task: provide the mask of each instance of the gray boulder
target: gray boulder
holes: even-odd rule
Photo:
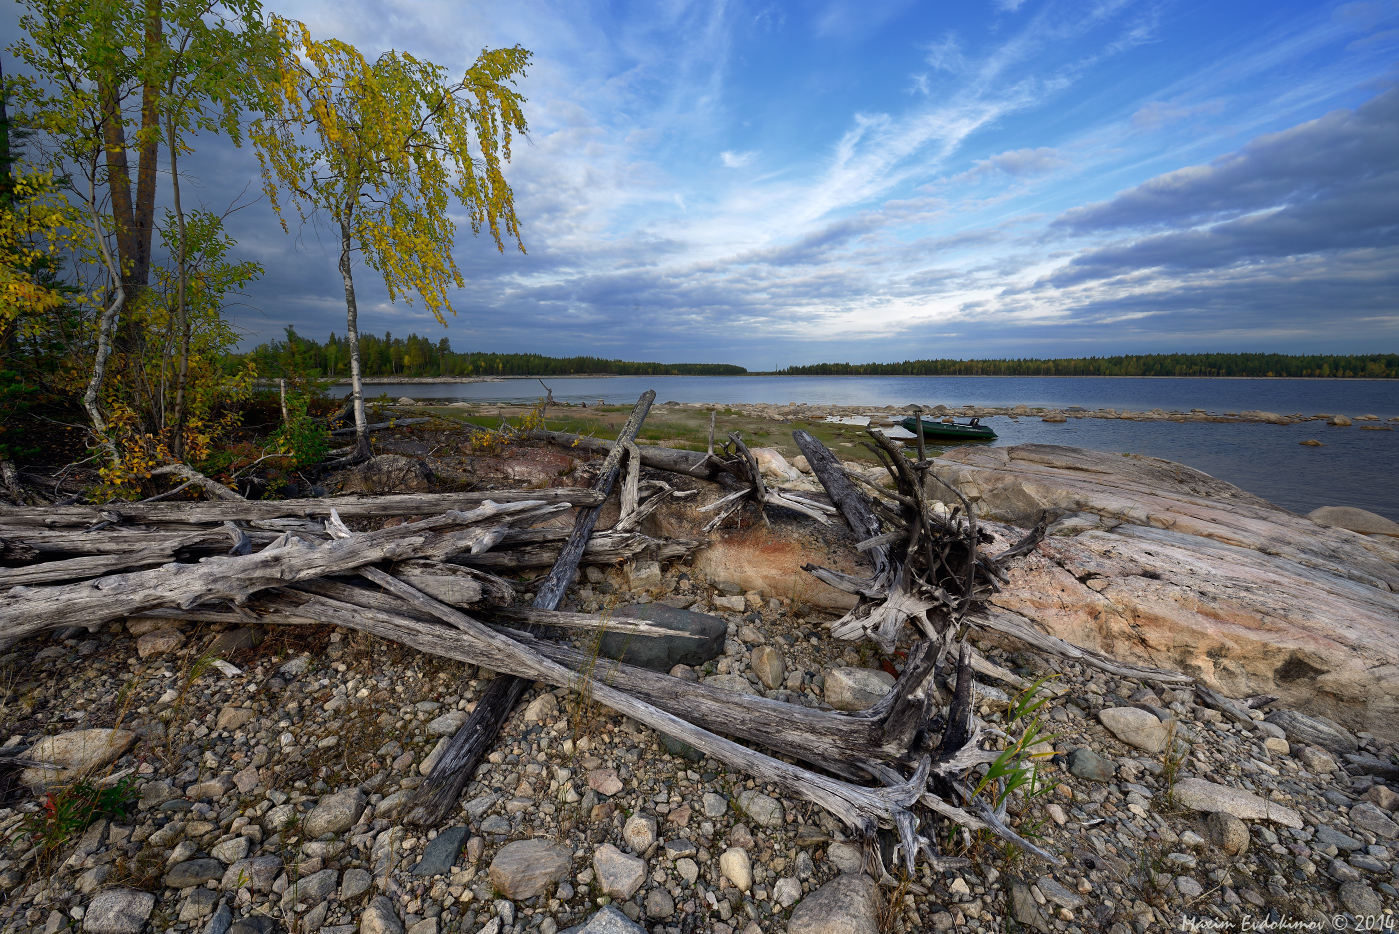
[[[867,709],[875,704],[894,687],[895,678],[884,671],[851,667],[842,667],[829,670],[824,674],[824,690],[826,702],[838,710],[859,711]]]
[[[1341,755],[1354,752],[1358,747],[1358,739],[1337,724],[1292,710],[1280,709],[1268,715],[1265,720],[1285,730],[1287,740],[1292,744],[1308,744],[1322,747],[1330,752]]]
[[[381,895],[372,900],[361,916],[360,929],[361,934],[404,934],[405,929],[391,900]]]
[[[723,653],[727,628],[727,622],[711,615],[680,609],[661,603],[650,603],[624,607],[616,612],[617,617],[647,621],[667,634],[652,637],[637,638],[622,632],[604,632],[599,651],[602,656],[653,670],[667,672],[677,664],[700,666]]]
[[[305,821],[305,831],[308,837],[314,839],[326,834],[342,833],[354,826],[365,809],[366,799],[364,795],[358,788],[346,790],[324,797],[308,815]]]
[[[1102,783],[1113,782],[1116,772],[1116,767],[1113,762],[1098,754],[1088,747],[1080,747],[1070,752],[1068,764],[1070,773],[1084,780]]]
[[[222,879],[226,871],[224,865],[216,859],[196,859],[182,862],[170,867],[164,878],[164,884],[169,888],[182,889],[216,879]]]
[[[874,883],[864,874],[841,874],[812,893],[795,907],[787,925],[788,934],[878,934],[877,913],[877,893]]]
[[[489,868],[489,879],[494,890],[509,899],[520,900],[544,894],[568,877],[572,861],[572,854],[567,848],[552,844],[548,840],[536,838],[509,843],[496,854]]]
[[[111,889],[99,893],[88,906],[83,921],[83,930],[92,934],[140,934],[154,909],[155,894],[128,889]]]
[[[1223,812],[1244,820],[1268,820],[1278,824],[1296,829],[1303,828],[1303,817],[1296,811],[1238,788],[1219,785],[1197,778],[1187,778],[1177,781],[1174,790],[1175,801],[1183,808],[1210,813]]]
[[[434,487],[434,476],[431,471],[423,462],[400,455],[379,455],[344,473],[340,493],[372,493],[377,494],[431,492]]]
[[[583,924],[568,928],[561,934],[646,934],[646,929],[635,923],[614,906],[609,904],[593,915]]]

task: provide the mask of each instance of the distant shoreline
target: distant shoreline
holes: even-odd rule
[[[633,374],[506,375],[487,377],[365,377],[362,385],[426,385],[467,384],[521,380],[622,379],[704,379],[721,380],[751,378],[794,379],[1020,379],[1043,380],[1073,379],[1088,380],[1238,380],[1320,382],[1371,382],[1384,383],[1399,382],[1396,378],[1378,377],[1290,377],[1246,376],[1141,376],[1063,375],[959,374],[925,375],[903,374],[875,375],[864,374],[818,375],[790,375],[770,373],[748,373],[735,375]],[[336,386],[352,385],[349,377],[325,380]],[[276,385],[275,379],[259,378],[255,384],[266,386]]]

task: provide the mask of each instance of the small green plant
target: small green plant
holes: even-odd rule
[[[124,818],[133,810],[137,797],[134,776],[127,776],[110,787],[104,788],[87,779],[80,779],[66,786],[48,792],[39,811],[27,814],[20,825],[20,835],[27,836],[32,844],[39,846],[42,855],[53,853],[73,840],[95,821],[104,817]]]
[[[288,415],[287,421],[272,436],[271,441],[277,452],[285,456],[282,466],[290,471],[319,463],[323,460],[330,448],[330,437],[323,423],[307,414],[308,399],[304,395],[290,396],[287,401]]]
[[[1184,743],[1177,740],[1177,721],[1172,719],[1168,726],[1166,743],[1162,753],[1162,779],[1165,786],[1165,802],[1170,809],[1175,807],[1174,793],[1177,779],[1189,752]]]
[[[1053,735],[1043,736],[1039,735],[1039,722],[1037,717],[1027,727],[1019,739],[1011,743],[989,767],[987,773],[979,782],[974,791],[974,797],[992,789],[991,806],[997,811],[1010,795],[1023,789],[1027,798],[1039,797],[1049,791],[1050,783],[1040,781],[1038,763],[1033,761],[1050,753],[1031,753],[1032,747],[1054,739]]]
[[[1006,722],[1010,724],[1023,717],[1036,714],[1043,705],[1050,699],[1048,695],[1036,698],[1043,686],[1050,681],[1059,678],[1060,674],[1055,674],[1040,678],[1020,691],[1013,700],[1007,711]]]

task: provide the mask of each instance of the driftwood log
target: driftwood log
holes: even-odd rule
[[[428,776],[415,792],[409,807],[409,822],[421,825],[440,823],[451,810],[481,759],[489,750],[501,726],[530,684],[521,677],[507,677],[493,680],[467,721],[453,737]],[[576,518],[572,532],[559,553],[548,576],[536,592],[534,607],[553,611],[560,605],[589,543],[601,509],[601,504],[581,510]],[[594,490],[604,499],[609,495],[619,473],[624,452],[634,441],[655,398],[655,392],[648,389],[639,400],[605,460]]]
[[[639,445],[641,463],[647,467],[698,478],[709,479],[722,468],[718,460],[705,453],[647,445]],[[612,451],[616,443],[584,435],[536,429],[528,432],[528,437],[534,440],[545,441],[560,447],[606,455]]]
[[[744,486],[698,511],[718,513],[704,528],[706,535],[718,528],[747,502],[753,502],[762,521],[767,525],[768,519],[764,509],[769,506],[781,506],[807,516],[823,524],[829,524],[828,516],[833,516],[838,512],[834,507],[785,491],[768,487],[763,478],[756,458],[737,433],[731,433],[724,447],[725,457],[716,461],[723,471]]]
[[[512,521],[534,520],[567,507],[526,500],[508,504],[486,503],[467,513],[452,511],[441,516],[324,544],[312,544],[288,532],[256,554],[215,558],[196,564],[167,564],[151,570],[108,576],[94,581],[38,587],[15,587],[0,595],[0,639],[17,639],[64,625],[89,625],[161,608],[186,608],[212,600],[229,600],[239,604],[258,591],[299,581],[343,573],[380,561],[430,557],[446,558],[489,542],[498,525]],[[470,526],[493,519],[496,525],[441,533],[436,530]]]
[[[115,504],[106,506],[16,507],[0,506],[0,527],[11,529],[18,527],[56,528],[90,526],[105,522],[137,521],[159,525],[217,524],[227,521],[269,520],[289,517],[327,519],[333,510],[343,518],[383,518],[416,515],[431,515],[478,506],[486,502],[509,503],[525,500],[581,506],[597,505],[605,498],[593,491],[570,488],[523,491],[496,491],[432,494],[406,494],[383,496],[347,496],[269,501],[237,501],[140,504]]]

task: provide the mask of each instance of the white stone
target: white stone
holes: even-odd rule
[[[24,756],[29,759],[55,764],[59,770],[28,768],[21,773],[21,782],[31,785],[70,780],[119,759],[137,740],[137,735],[131,731],[115,729],[87,729],[60,734],[40,740]]]
[[[826,702],[838,710],[859,711],[867,709],[876,703],[893,688],[895,681],[894,677],[883,671],[862,668],[842,667],[826,671],[824,675],[824,694]]]
[[[450,736],[458,732],[465,723],[469,715],[464,711],[451,711],[428,722],[426,729],[430,736]]]
[[[644,856],[657,841],[657,824],[655,819],[647,815],[637,813],[630,817],[626,822],[623,828],[623,838],[632,851],[639,855]]]
[[[552,719],[558,712],[558,701],[553,693],[544,693],[532,700],[525,709],[524,718],[526,722],[542,722]]]
[[[720,869],[724,876],[739,889],[745,893],[751,890],[753,880],[751,862],[746,850],[739,847],[731,847],[720,856]]]
[[[1133,707],[1105,707],[1098,712],[1099,721],[1122,742],[1150,753],[1157,753],[1164,749],[1169,738],[1169,727],[1151,712]]]
[[[1223,812],[1245,820],[1267,820],[1295,829],[1302,829],[1303,823],[1301,815],[1296,811],[1240,789],[1218,785],[1198,778],[1185,778],[1176,782],[1173,793],[1175,802],[1182,807],[1203,812]]]

